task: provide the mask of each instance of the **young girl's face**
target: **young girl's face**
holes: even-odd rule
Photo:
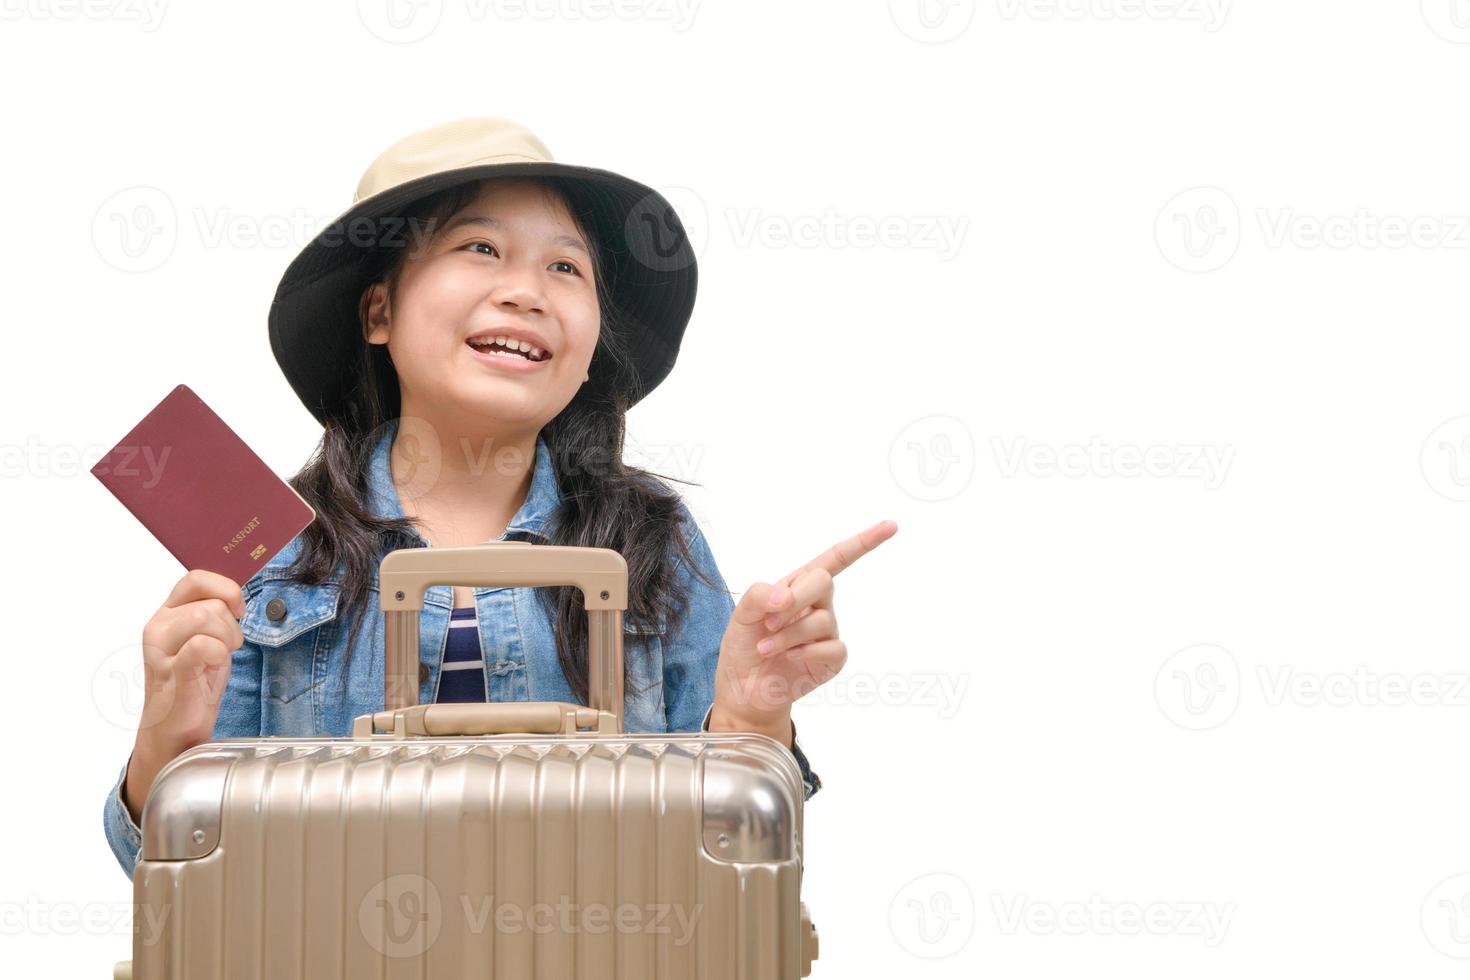
[[[532,182],[489,180],[476,200],[433,230],[434,235],[407,255],[391,298],[384,283],[374,284],[369,298],[365,334],[369,343],[386,343],[402,392],[402,414],[471,425],[477,420],[492,420],[538,431],[572,400],[587,374],[599,334],[600,314],[592,264],[580,232],[560,199]],[[479,353],[467,340],[509,333],[529,337],[547,359],[535,364],[517,357]]]

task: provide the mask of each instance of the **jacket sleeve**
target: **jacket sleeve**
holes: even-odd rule
[[[241,647],[232,653],[230,675],[212,735],[212,739],[260,735],[260,700],[261,652],[258,645],[247,640]],[[122,802],[121,795],[127,769],[125,762],[108,796],[104,808],[104,824],[107,841],[124,873],[132,879],[141,844],[141,831]]]
[[[688,613],[678,628],[666,637],[664,647],[664,687],[667,724],[670,731],[708,731],[708,722],[713,703],[715,674],[722,637],[735,608],[735,603],[704,536],[687,509],[683,508],[686,532],[689,538],[691,556],[708,578],[717,583],[720,588],[712,589],[696,576],[680,561],[675,572],[676,581],[689,593]],[[821,787],[821,781],[813,771],[795,736],[794,723],[792,752],[802,773],[805,799],[810,799]]]
[[[107,842],[124,873],[131,880],[141,843],[141,832],[121,801],[121,793],[127,769],[126,761],[106,799],[104,810],[104,825]]]

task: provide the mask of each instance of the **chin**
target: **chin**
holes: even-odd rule
[[[546,398],[543,393],[533,393],[516,389],[515,382],[490,382],[472,386],[474,390],[457,390],[451,393],[448,400],[468,413],[477,417],[492,417],[500,421],[527,424],[544,417]]]

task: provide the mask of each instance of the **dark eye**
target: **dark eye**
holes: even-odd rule
[[[466,249],[484,248],[491,250],[491,253],[495,251],[494,246],[488,243],[475,241],[463,246]],[[488,254],[490,253],[483,252],[479,254]]]
[[[565,261],[558,261],[553,263],[553,267],[558,266],[565,266],[573,275],[580,275],[580,273],[572,263]]]

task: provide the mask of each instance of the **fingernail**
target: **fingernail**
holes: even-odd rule
[[[758,651],[764,654],[770,652],[774,644],[772,640],[768,638],[758,642],[757,647]]]
[[[772,591],[770,598],[770,603],[773,607],[778,606],[785,600],[788,591],[783,587],[778,587]]]

